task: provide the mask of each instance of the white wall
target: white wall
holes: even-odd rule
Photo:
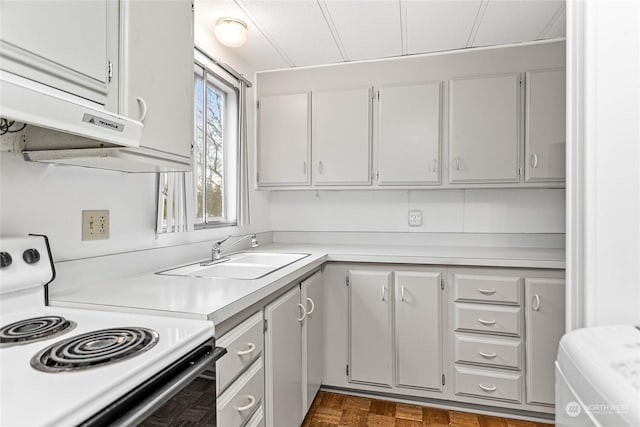
[[[565,233],[564,189],[396,190],[371,190],[327,191],[275,191],[271,197],[271,224],[274,231],[344,231],[450,233]],[[258,97],[263,95],[368,85],[378,86],[386,84],[444,80],[445,85],[450,78],[473,75],[519,72],[535,69],[564,67],[565,61],[565,46],[563,42],[537,44],[485,49],[478,49],[404,58],[257,73]],[[423,226],[414,228],[407,225],[409,209],[420,209],[423,215]],[[445,95],[443,113],[446,124],[448,99]],[[443,141],[447,140],[448,127],[443,125]],[[443,158],[447,159],[447,144],[444,144]],[[374,146],[374,171],[376,150]]]
[[[568,329],[590,326],[617,324],[640,324],[640,44],[640,3],[636,0],[604,1],[568,2],[568,110],[568,211],[567,223],[568,237]]]
[[[129,174],[67,166],[58,166],[26,162],[19,156],[13,153],[1,152],[0,157],[0,235],[5,236],[23,235],[29,233],[42,233],[50,236],[55,260],[61,261],[122,252],[212,239],[229,234],[266,231],[270,228],[269,193],[251,192],[251,213],[252,225],[241,230],[235,227],[156,237],[155,231],[156,199],[156,174]],[[88,209],[110,209],[111,228],[109,240],[81,242],[81,211]],[[200,46],[207,48],[214,57],[218,56],[253,80],[254,70],[249,69],[224,48],[212,41],[213,36],[203,28],[196,27],[196,39]],[[250,176],[255,176],[254,109],[248,108],[249,130]],[[248,90],[248,106],[254,105],[254,90]]]

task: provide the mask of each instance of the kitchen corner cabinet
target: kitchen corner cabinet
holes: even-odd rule
[[[449,80],[449,183],[518,183],[520,174],[519,162],[521,96],[520,92],[521,80],[520,73],[494,76]]]
[[[193,69],[193,20],[192,3],[187,1],[152,2],[124,0],[121,4],[121,47],[120,76],[121,94],[120,98],[121,114],[133,119],[141,121],[144,125],[140,147],[153,150],[160,156],[174,155],[185,164],[185,171],[190,169],[191,146],[193,139],[193,110],[194,106]]]
[[[297,93],[295,94],[264,96],[259,99],[258,108],[258,173],[257,180],[259,186],[290,186],[309,185],[311,165],[310,152],[311,139],[310,106],[310,93]]]
[[[117,71],[118,61],[118,2],[105,0],[88,1],[78,0],[60,2],[40,1],[2,1],[2,12],[0,16],[0,61],[2,70],[15,74],[105,106],[109,110],[116,111],[118,95]],[[32,31],[36,26],[39,31]]]
[[[319,271],[264,308],[264,314],[266,322],[265,341],[265,361],[266,425],[270,427],[291,426],[300,425],[321,384],[323,367],[322,352],[323,322],[322,317],[323,305],[322,274]]]
[[[564,280],[560,279],[536,278],[525,278],[525,296],[526,350],[527,354],[526,363],[526,401],[530,404],[554,405],[555,377],[555,362],[559,341],[565,331],[564,309],[565,305],[565,291]]]
[[[313,183],[318,186],[327,185],[369,185],[371,181],[372,87],[361,88],[314,92],[312,104],[312,133]]]
[[[526,73],[525,167],[525,181],[529,182],[544,181],[561,181],[565,180],[566,120],[565,103],[566,93],[566,69],[554,69],[552,70],[537,70]]]
[[[391,85],[381,87],[379,91],[378,128],[378,160],[377,181],[379,185],[421,185],[436,184],[440,183],[441,84],[437,82],[412,85]]]

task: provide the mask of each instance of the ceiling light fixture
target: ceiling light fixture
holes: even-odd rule
[[[224,17],[217,20],[214,32],[216,37],[221,44],[230,47],[240,47],[247,41],[247,24],[240,19],[227,17]]]

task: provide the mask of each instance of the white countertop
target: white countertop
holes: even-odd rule
[[[208,319],[218,324],[276,292],[302,276],[311,272],[327,261],[346,262],[364,262],[523,268],[565,269],[564,249],[475,247],[448,247],[408,246],[274,244],[261,247],[255,251],[266,252],[310,253],[310,255],[264,277],[253,280],[219,279],[159,275],[152,271],[118,279],[111,279],[103,283],[99,282],[54,293],[50,305],[78,307],[119,311],[124,307],[129,311],[170,316]]]

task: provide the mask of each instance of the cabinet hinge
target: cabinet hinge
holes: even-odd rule
[[[111,61],[108,61],[108,82],[112,82],[111,81],[113,77],[113,65]]]
[[[260,101],[257,101],[256,104],[256,108],[259,109],[260,107]]]
[[[348,377],[349,373],[349,366],[347,363],[346,368],[346,374]]]
[[[349,276],[347,276],[346,279],[346,286],[349,286],[350,284]]]
[[[444,278],[441,278],[441,284],[440,282],[441,288],[441,290],[444,290],[445,285],[444,280]]]
[[[379,101],[380,99],[380,91],[377,91],[376,93],[376,97]]]
[[[523,168],[521,167],[518,168],[518,173],[519,177],[522,177],[523,175]]]
[[[263,331],[266,332],[267,330],[268,323],[266,318],[265,320],[264,318],[263,323]]]
[[[519,81],[519,87],[522,88],[523,86],[523,81],[521,78]]]
[[[379,182],[380,180],[379,175],[379,171],[376,171],[375,176],[376,181]]]
[[[442,384],[444,387],[445,383],[445,374],[442,374]]]
[[[256,182],[259,182],[260,181],[260,177],[259,172],[256,172]]]

